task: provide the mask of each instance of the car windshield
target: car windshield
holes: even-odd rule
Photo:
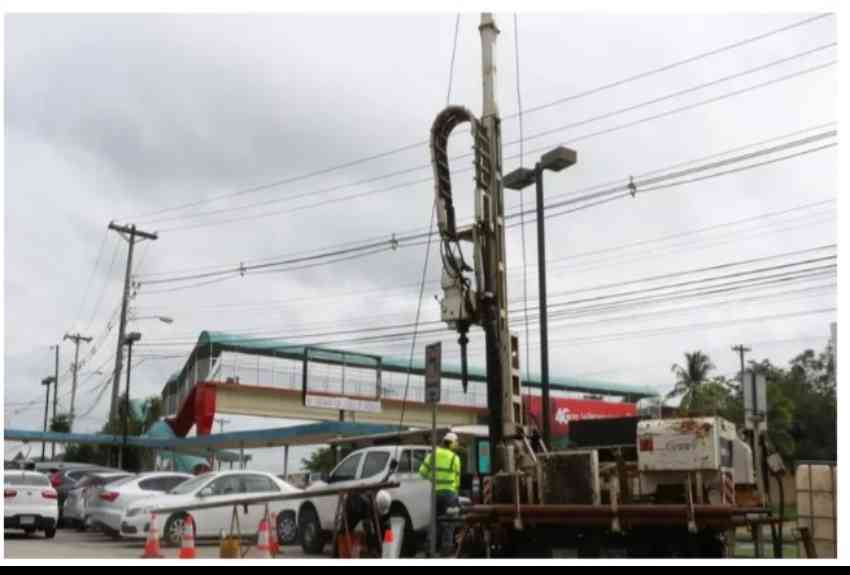
[[[211,479],[215,475],[212,473],[208,473],[194,478],[185,482],[168,492],[170,494],[180,495],[190,493],[194,491],[199,487]]]

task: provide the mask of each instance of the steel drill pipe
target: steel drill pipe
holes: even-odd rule
[[[521,505],[520,512],[523,517],[561,517],[568,516],[601,517],[612,518],[615,512],[611,507],[594,505]],[[690,508],[686,505],[619,505],[615,514],[622,518],[635,516],[646,517],[675,518],[679,517],[688,518]],[[764,512],[764,510],[717,505],[694,505],[694,514],[698,517],[727,517]],[[516,512],[516,507],[512,505],[477,505],[469,508],[468,513],[472,516],[513,516]]]

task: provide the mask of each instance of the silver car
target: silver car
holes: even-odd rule
[[[67,496],[63,509],[63,517],[65,521],[82,529],[89,527],[90,519],[87,509],[89,503],[97,496],[98,490],[108,483],[132,476],[125,472],[94,472],[85,476]]]
[[[189,474],[170,472],[151,472],[116,480],[95,491],[87,504],[86,512],[93,526],[102,529],[109,534],[120,537],[121,523],[125,511],[130,505],[172,490],[193,477]]]

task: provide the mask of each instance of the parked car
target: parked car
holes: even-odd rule
[[[86,529],[90,520],[87,510],[87,506],[98,489],[111,482],[131,476],[132,475],[125,472],[106,472],[94,471],[86,474],[69,493],[63,507],[63,517],[66,522],[81,529]]]
[[[5,470],[4,475],[4,529],[21,529],[29,536],[37,531],[43,531],[49,540],[55,536],[58,519],[58,511],[57,494],[51,485],[46,475],[31,471]]]
[[[93,526],[102,529],[111,535],[120,535],[122,518],[126,509],[132,504],[166,492],[170,491],[194,476],[188,474],[169,472],[153,472],[123,478],[112,482],[94,491],[97,497],[89,498],[86,512],[90,519]]]
[[[167,493],[156,495],[131,505],[126,511],[121,523],[121,535],[129,538],[144,539],[150,527],[151,509],[155,507],[187,505],[198,501],[224,503],[221,507],[157,515],[155,527],[162,535],[163,545],[176,546],[180,544],[186,515],[192,515],[196,538],[218,537],[222,531],[230,532],[234,506],[226,504],[247,495],[254,496],[299,493],[298,489],[268,473],[253,471],[228,471],[207,473],[189,480]],[[298,502],[269,502],[269,511],[278,513],[277,528],[279,541],[283,544],[293,544],[297,537],[296,509]],[[242,534],[255,532],[265,512],[265,505],[238,506],[236,510]]]
[[[430,446],[382,446],[362,449],[352,453],[342,461],[324,481],[313,482],[305,491],[307,492],[335,487],[355,487],[379,483],[387,480],[400,483],[400,487],[388,491],[393,500],[390,509],[390,516],[404,518],[405,530],[403,556],[414,556],[420,544],[427,534],[430,520],[430,482],[421,478],[418,474],[419,467],[430,452]],[[320,554],[332,535],[334,528],[338,497],[334,495],[307,499],[300,503],[298,511],[298,530],[304,552],[310,554]]]
[[[59,517],[58,527],[63,527],[64,521],[64,509],[65,501],[69,493],[78,483],[82,478],[91,473],[101,471],[107,471],[109,469],[91,465],[78,464],[67,467],[68,468],[58,470],[50,476],[51,485],[56,489],[58,495]]]

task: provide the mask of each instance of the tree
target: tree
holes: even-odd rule
[[[334,468],[336,463],[333,448],[321,448],[311,453],[308,458],[302,459],[302,465],[304,470],[316,474],[329,474]],[[343,449],[339,459],[346,457],[350,453],[350,449]]]
[[[49,428],[50,432],[59,433],[70,433],[71,429],[71,424],[69,415],[64,414],[60,414],[52,418]]]
[[[127,395],[122,395],[119,402],[118,415],[116,419],[105,424],[100,433],[122,437],[124,430],[123,420],[125,411],[128,415],[128,437],[139,436],[145,433],[161,418],[163,411],[161,397],[155,396],[150,397],[141,402],[141,409],[128,408]],[[100,445],[90,445],[69,445],[66,449],[66,460],[84,463],[91,463],[101,465],[111,465],[115,447]],[[124,465],[125,469],[138,472],[147,469],[152,469],[155,462],[155,455],[152,450],[133,446],[129,446],[124,452]]]
[[[716,368],[708,356],[699,351],[685,353],[685,367],[675,364],[671,368],[677,379],[674,389],[666,397],[670,399],[675,397],[682,396],[680,405],[682,409],[689,410],[699,387],[708,381],[708,374]]]

